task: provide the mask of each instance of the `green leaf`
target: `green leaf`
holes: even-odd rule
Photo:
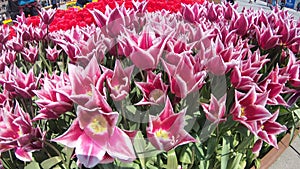
[[[141,163],[142,168],[146,168],[145,165],[145,157],[144,155],[146,147],[146,142],[141,131],[138,131],[134,140],[134,147],[138,157]]]
[[[74,148],[65,147],[63,150],[64,154],[65,152],[66,164],[67,166],[66,167],[70,166],[70,164],[71,158],[73,154]]]
[[[204,152],[202,145],[203,144],[197,143],[196,143],[194,147],[195,147],[195,152],[196,156],[200,159],[204,159],[204,155],[205,157]]]
[[[260,168],[261,164],[261,163],[260,159],[255,159],[254,163],[256,168]]]
[[[209,169],[209,164],[210,166],[209,162],[211,161],[207,160],[201,160],[200,162],[199,169]]]
[[[126,106],[127,111],[128,111],[134,115],[134,113],[135,115],[137,110],[136,107],[132,105],[127,105],[129,106]]]
[[[49,169],[53,167],[57,164],[61,162],[63,160],[58,156],[54,156],[56,157],[52,157],[42,162],[41,165],[43,169]]]
[[[25,169],[40,169],[39,164],[35,161],[30,162],[28,165],[27,165],[23,168]]]
[[[130,163],[128,163],[122,162],[118,160],[116,160],[118,168],[125,169],[138,169],[141,167],[137,164],[132,162]],[[116,166],[110,165],[109,169],[110,168],[116,168]],[[103,167],[104,169],[108,169],[108,167],[104,166]]]
[[[237,154],[234,159],[229,168],[234,169],[238,169],[240,166],[240,162],[243,155],[242,153],[237,153]]]
[[[228,159],[229,159],[230,145],[230,141],[229,143],[228,138],[224,137],[223,136],[222,144],[222,148],[221,163],[221,169],[227,169]]]
[[[176,169],[178,168],[178,164],[176,154],[174,149],[173,149],[169,151],[168,154],[167,165],[167,169]]]
[[[188,146],[185,146],[181,151],[180,158],[180,162],[183,163],[188,164],[192,164],[193,160],[193,154],[191,150]]]
[[[207,149],[206,158],[208,159],[214,155],[215,150],[217,146],[217,141],[216,137],[211,137],[208,141]]]

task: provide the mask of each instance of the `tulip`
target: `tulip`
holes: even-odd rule
[[[249,59],[241,61],[240,66],[235,66],[232,71],[230,76],[231,82],[235,88],[246,91],[250,90],[253,86],[254,86],[256,90],[262,92],[260,88],[258,87],[257,83],[261,75],[259,72],[262,68],[264,64],[265,64],[270,60],[265,58],[267,57],[265,56],[260,56],[259,51],[257,51],[253,53],[254,54],[249,53]]]
[[[11,70],[11,69],[6,66],[5,65],[4,72],[3,74],[0,74],[0,82],[4,89],[5,90],[9,92],[14,92],[15,90],[13,84],[14,86],[14,75]]]
[[[260,139],[258,139],[255,143],[252,149],[252,153],[256,154],[256,156],[258,156],[263,144],[263,141]]]
[[[54,75],[50,76],[46,74],[44,79],[43,86],[42,84],[43,88],[40,90],[35,90],[33,91],[37,96],[40,99],[36,100],[37,105],[41,108],[38,115],[32,120],[49,119],[56,119],[62,114],[73,109],[73,103],[69,98],[72,92],[69,77],[65,74],[61,74],[60,76]]]
[[[135,66],[143,70],[151,70],[156,68],[159,62],[164,50],[165,46],[167,42],[171,37],[173,33],[171,33],[165,37],[160,37],[156,39],[154,33],[146,29],[144,29],[144,30],[138,38],[136,43],[132,36],[128,35],[126,40],[128,41],[129,46],[131,46],[132,50],[131,55],[130,53],[129,57]]]
[[[44,138],[44,134],[42,134],[39,128],[33,128],[30,118],[28,113],[26,113],[22,110],[17,102],[14,110],[8,107],[1,109],[0,114],[0,152],[3,152],[11,149],[15,149],[15,153],[17,158],[23,161],[29,161],[33,160],[32,157],[32,152],[39,150],[43,147],[42,141]]]
[[[104,38],[102,34],[101,36],[101,32],[99,28],[90,28],[93,29],[97,32],[91,33],[86,33],[88,37],[86,44],[83,44],[79,46],[80,48],[80,53],[77,57],[77,64],[78,62],[81,66],[85,66],[88,65],[88,64],[93,57],[97,57],[96,58],[99,63],[101,63],[105,57],[105,51],[107,51],[107,47],[104,43]]]
[[[76,103],[83,106],[92,106],[90,105],[96,106],[106,100],[104,84],[105,79],[105,75],[101,75],[101,71],[97,61],[95,57],[94,56],[84,70],[82,67],[69,64],[68,68],[70,81],[72,88],[72,93],[70,97],[71,100]],[[89,108],[96,108],[94,107],[86,107]]]
[[[181,98],[185,98],[188,94],[193,92],[201,88],[204,83],[205,83],[204,80],[206,76],[206,72],[202,70],[201,69],[201,65],[200,63],[195,61],[194,58],[189,55],[184,54],[180,59],[177,64],[171,64],[166,61],[162,60],[163,65],[169,77],[171,92],[175,94],[177,97]],[[169,61],[172,58],[168,58]]]
[[[55,9],[51,9],[45,10],[43,7],[39,12],[39,14],[44,24],[49,25],[51,24],[54,19],[54,18],[56,11]]]
[[[106,80],[108,87],[110,90],[110,95],[114,101],[120,101],[122,100],[129,94],[130,88],[131,75],[133,71],[134,67],[135,66],[131,66],[124,69],[122,68],[121,63],[119,60],[116,60],[114,71],[107,69],[105,69],[106,76]]]
[[[172,107],[170,100],[167,97],[165,107],[162,111],[158,116],[154,116],[150,115],[149,124],[146,130],[147,132],[147,136],[152,145],[157,149],[160,150],[168,151],[177,147],[177,146],[187,144],[193,142],[197,142],[197,140],[195,139],[184,130],[184,121],[185,117],[186,109],[180,112],[175,114]]]
[[[7,44],[9,48],[17,52],[21,52],[24,48],[24,42],[22,38],[21,38],[19,33],[18,32],[16,37],[12,37],[14,38],[12,40],[7,43],[9,44]]]
[[[66,53],[72,62],[76,62],[77,58],[77,57],[80,52],[79,48],[77,44],[73,44],[67,41],[62,42],[64,43],[58,43],[58,44]]]
[[[269,73],[269,74],[260,84],[261,89],[266,92],[269,92],[267,104],[272,105],[282,105],[287,106],[287,104],[283,98],[280,94],[283,93],[284,84],[287,82],[289,76],[279,75],[279,70],[278,65],[273,71]]]
[[[15,88],[15,92],[19,95],[24,98],[30,98],[34,96],[33,90],[37,89],[37,84],[38,82],[35,77],[33,72],[33,68],[32,70],[31,68],[27,74],[25,74],[22,72],[17,68],[15,68],[14,71],[14,82],[13,87]]]
[[[38,41],[42,40],[45,36],[46,35],[46,31],[43,29],[39,28],[35,28],[32,36],[34,40]]]
[[[146,105],[151,104],[149,105],[157,104],[155,105],[164,103],[167,95],[167,91],[168,87],[162,80],[161,75],[161,73],[160,73],[156,75],[151,71],[148,71],[147,74],[147,81],[145,82],[135,82],[135,83],[140,90],[142,91],[143,95],[143,99],[135,105]]]
[[[207,19],[212,22],[216,22],[218,19],[217,6],[215,4],[211,3],[207,3],[208,12],[207,13]]]
[[[211,101],[209,105],[207,104],[201,104],[205,113],[207,119],[215,124],[217,124],[226,121],[226,118],[224,117],[226,112],[226,95],[222,96],[218,101],[211,93]]]
[[[272,29],[270,25],[264,26],[266,25],[263,25],[259,28],[258,26],[255,26],[256,36],[256,38],[260,47],[265,50],[267,50],[273,48],[278,45],[279,45],[281,35],[276,35],[276,34],[273,29]]]
[[[257,129],[258,127],[257,135],[258,137],[270,145],[278,149],[278,146],[276,136],[277,135],[287,130],[286,126],[279,124],[281,123],[276,122],[277,116],[278,118],[279,111],[276,111],[274,114],[265,121],[257,121]]]
[[[4,87],[4,89],[8,91],[12,94],[16,94],[24,98],[30,98],[34,96],[33,89],[34,91],[37,87],[37,84],[38,82],[35,77],[33,71],[33,69],[29,70],[28,74],[25,74],[18,69],[17,67],[13,67],[13,68],[12,72],[9,68],[6,67],[3,76],[2,74],[2,78],[0,75],[0,82]]]
[[[131,140],[127,134],[116,126],[119,114],[116,112],[105,112],[100,109],[87,109],[81,106],[78,106],[77,111],[77,118],[73,122],[69,129],[62,135],[52,140],[64,145],[75,149],[75,154],[78,159],[80,164],[83,164],[86,168],[91,168],[95,166],[99,163],[110,163],[116,158],[122,161],[127,162],[132,162],[136,158]]]
[[[196,19],[193,9],[188,5],[182,4],[182,10],[181,12],[184,19],[185,20],[188,22],[193,23],[195,23],[195,19]]]
[[[241,35],[239,36],[243,36],[246,35],[248,30],[249,30],[249,24],[247,19],[245,15],[245,14],[242,13],[234,22],[230,22],[233,24],[231,25],[233,30],[235,30],[236,34]]]
[[[16,59],[16,52],[12,50],[8,50],[8,51],[3,52],[3,54],[5,57],[4,58],[4,62],[8,65],[10,65],[14,63]]]
[[[297,63],[295,55],[289,50],[289,60],[288,64],[286,68],[286,72],[284,73],[287,73],[289,77],[289,83],[294,87],[300,87],[300,64],[299,60]],[[283,69],[285,69],[284,67]]]
[[[252,123],[259,121],[265,121],[271,117],[272,115],[265,107],[265,106],[267,102],[268,94],[267,92],[263,93],[260,94],[256,92],[254,87],[252,87],[246,94],[235,91],[235,102],[233,106],[230,111],[233,116],[233,120],[237,121],[241,123],[247,127],[252,133],[256,133],[257,132],[254,124]]]
[[[6,27],[0,26],[0,44],[6,44],[6,43],[9,39],[9,31],[10,31],[9,27]]]
[[[224,13],[224,18],[227,20],[232,20],[232,18],[237,18],[238,13],[236,9],[236,7],[234,7],[229,3],[225,4],[224,3],[225,7],[224,5],[225,8]]]
[[[55,62],[59,56],[59,55],[62,50],[57,50],[57,45],[55,45],[54,48],[51,48],[49,45],[48,48],[46,50],[47,54],[46,52],[46,58],[53,62]]]
[[[132,1],[132,5],[134,6],[132,6],[136,14],[137,12],[138,16],[142,16],[146,11],[146,6],[147,8],[148,1],[140,1],[142,2],[136,1]]]
[[[121,6],[117,5],[116,8],[112,9],[107,9],[104,15],[101,11],[97,10],[90,11],[93,16],[96,23],[101,29],[104,34],[112,38],[112,39],[116,39],[120,34],[120,33],[124,31],[124,27],[126,27],[131,21],[130,17],[130,13],[124,8],[124,5]]]
[[[22,55],[23,56],[25,60],[33,64],[35,63],[35,62],[38,58],[38,46],[35,46],[29,45],[29,48],[24,48],[24,52],[23,50]]]

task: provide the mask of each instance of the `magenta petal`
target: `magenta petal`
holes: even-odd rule
[[[270,118],[271,117],[271,113],[264,107],[259,105],[255,106],[256,105],[250,105],[246,107],[245,107],[244,111],[247,118],[247,121],[253,121],[262,120],[266,120]]]
[[[197,140],[195,139],[184,130],[182,130],[181,134],[183,135],[179,135],[183,138],[179,139],[178,145],[182,145],[194,142],[197,142]]]
[[[253,86],[248,93],[239,101],[241,105],[246,106],[254,104],[257,98],[256,91],[255,93],[255,89]]]
[[[22,161],[29,162],[27,161],[32,161],[32,154],[31,152],[27,152],[22,148],[18,147],[17,149],[16,147],[15,153],[16,157]]]
[[[114,160],[115,159],[106,153],[103,157],[101,161],[99,162],[102,164],[112,163]]]
[[[241,74],[240,70],[236,67],[234,67],[232,72],[230,76],[231,82],[234,86],[238,86],[240,84],[241,80]]]
[[[268,135],[266,131],[260,131],[259,133],[258,131],[258,136],[266,142],[269,143],[270,140],[269,139]]]
[[[186,108],[183,112],[177,113],[170,116],[166,119],[163,122],[162,120],[161,128],[165,130],[169,130],[171,133],[175,133],[180,130],[180,129],[184,127],[184,120]]]
[[[256,154],[258,154],[261,149],[263,143],[264,142],[260,139],[256,141],[252,149],[252,152]]]
[[[91,168],[95,166],[103,159],[106,152],[106,150],[105,152],[106,147],[101,147],[94,143],[92,139],[90,139],[87,135],[83,134],[78,139],[78,145],[75,150],[75,153],[81,164],[88,168]]]
[[[136,157],[135,154],[131,140],[127,134],[123,131],[117,127],[115,127],[114,130],[113,134],[111,135],[107,151],[109,155],[120,160],[130,162],[134,160],[135,160]]]
[[[133,48],[135,49],[130,56],[131,61],[133,62],[135,66],[139,68],[144,70],[149,69],[154,69],[156,65],[155,66],[155,61],[152,55],[148,52],[143,50],[138,47]]]
[[[76,119],[75,119],[69,129],[62,135],[52,140],[52,141],[57,142],[61,144],[65,145],[72,148],[76,147],[78,142],[77,141],[81,134],[82,136],[83,131],[80,129],[78,120]]]
[[[264,129],[267,131],[269,135],[276,135],[281,133],[287,130],[287,128],[276,122],[273,123],[267,122],[265,123],[264,124]]]
[[[208,61],[207,66],[208,70],[212,72],[213,74],[217,75],[221,76],[219,75],[224,75],[227,68],[222,58],[218,55],[219,56],[216,56],[212,58]]]
[[[92,88],[92,97],[89,98],[89,99],[84,106],[85,107],[90,109],[97,108],[101,108],[102,111],[107,112],[111,112],[112,110],[110,106],[107,102],[105,97],[102,95],[101,94],[93,85]]]
[[[166,119],[175,113],[173,113],[173,108],[171,103],[168,97],[167,97],[165,106],[164,110],[160,113],[159,117],[161,121],[165,120]]]

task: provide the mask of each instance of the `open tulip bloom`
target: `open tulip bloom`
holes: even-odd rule
[[[299,128],[300,116],[300,23],[285,11],[275,8],[270,14],[262,10],[245,9],[239,13],[236,6],[229,3],[214,4],[203,0],[137,0],[101,0],[89,3],[81,9],[77,8],[40,10],[38,16],[26,18],[23,13],[10,25],[0,25],[0,168],[107,168],[251,168],[272,148],[278,148],[278,141],[288,132],[292,132]]]

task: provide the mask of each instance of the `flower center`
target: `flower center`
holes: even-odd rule
[[[158,138],[165,140],[169,139],[169,134],[166,130],[160,129],[159,130],[155,132],[155,136]]]
[[[19,130],[17,133],[20,138],[23,134],[22,130]]]
[[[107,122],[105,118],[101,115],[98,115],[93,119],[92,120],[88,127],[89,127],[91,131],[95,134],[101,134],[105,132],[106,130],[107,132]]]
[[[164,94],[162,90],[158,89],[155,89],[152,91],[151,92],[149,95],[151,100],[153,99],[155,101],[158,99]]]
[[[244,117],[246,116],[245,109],[244,107],[241,107],[241,116]]]
[[[120,85],[116,85],[115,87],[114,85],[114,88],[117,92],[120,88]]]
[[[92,96],[92,91],[88,91],[86,94],[89,96]]]

